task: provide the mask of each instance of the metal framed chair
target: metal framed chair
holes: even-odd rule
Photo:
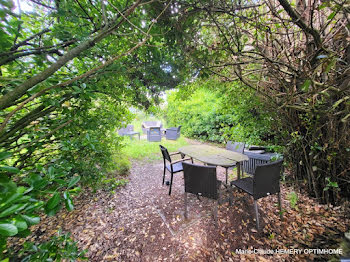
[[[188,216],[187,211],[187,194],[190,193],[207,198],[212,199],[216,202],[214,205],[214,212],[213,212],[215,223],[217,223],[217,210],[221,200],[220,195],[220,191],[221,181],[217,180],[216,171],[216,166],[206,166],[187,163],[184,162],[183,164],[185,184],[185,191],[184,195],[185,207],[185,213],[184,213],[186,220]]]
[[[176,152],[169,154],[168,150],[164,147],[161,145],[159,145],[160,147],[163,158],[164,167],[163,174],[163,178],[162,183],[164,186],[165,178],[165,174],[167,169],[169,171],[171,176],[170,181],[169,195],[171,195],[172,186],[173,180],[173,174],[175,173],[182,172],[183,170],[183,161],[191,160],[193,162],[192,158],[184,158],[183,159],[183,155],[181,155],[182,159],[176,160],[177,161],[172,161],[171,156],[179,154],[182,154],[180,152]]]
[[[256,226],[259,231],[259,217],[257,200],[264,197],[274,194],[278,193],[278,199],[280,211],[280,217],[282,220],[282,211],[280,189],[280,176],[281,176],[283,160],[273,162],[259,165],[257,165],[253,177],[249,177],[236,180],[231,182],[231,186],[235,185],[234,186],[242,190],[253,197],[254,201],[254,206],[256,218]]]

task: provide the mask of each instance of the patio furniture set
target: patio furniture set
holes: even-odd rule
[[[162,123],[159,121],[144,121],[141,126],[143,134],[147,135],[147,141],[152,142],[160,142],[162,138],[163,137],[164,137],[168,140],[177,140],[180,136],[181,126],[176,127],[166,128],[166,129],[162,127]],[[131,140],[134,135],[138,135],[140,141],[140,132],[135,132],[134,129],[134,125],[129,125],[128,124],[126,128],[122,128],[118,130],[118,134],[122,136],[129,136]]]
[[[260,226],[257,200],[277,193],[281,217],[281,205],[280,186],[279,182],[282,171],[282,166],[283,160],[273,161],[270,160],[277,154],[265,153],[263,148],[253,148],[245,149],[245,144],[228,142],[225,149],[206,145],[192,145],[179,148],[178,152],[173,153],[169,153],[166,148],[160,145],[164,163],[163,178],[162,182],[164,186],[166,170],[170,173],[169,195],[171,195],[173,180],[173,174],[183,172],[184,176],[185,191],[184,195],[185,207],[185,218],[187,218],[187,194],[189,193],[215,200],[214,211],[214,218],[216,224],[217,222],[217,207],[222,200],[222,195],[223,191],[221,185],[224,185],[223,189],[229,193],[229,202],[232,203],[232,192],[233,188],[239,189],[253,197],[256,220],[256,226],[259,231]],[[217,165],[226,168],[226,177],[225,182],[217,180],[216,171]],[[237,167],[237,179],[228,183],[228,168]],[[181,159],[172,162],[172,156],[181,154]],[[194,164],[193,159],[202,162],[202,165]],[[248,177],[241,178],[241,172],[246,173]],[[192,162],[185,162],[190,160]]]

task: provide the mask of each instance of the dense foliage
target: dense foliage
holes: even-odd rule
[[[182,125],[181,131],[185,136],[207,140],[212,141],[221,141],[222,127],[224,117],[218,114],[219,106],[221,100],[217,93],[211,92],[207,89],[198,87],[198,84],[193,84],[197,87],[191,95],[186,95],[185,89],[169,93],[168,98],[168,104],[166,112],[166,117],[168,126],[175,126]]]
[[[275,136],[271,127],[271,121],[272,117],[266,112],[259,98],[254,90],[249,89],[238,82],[228,82],[224,83],[214,77],[204,80],[199,79],[193,83],[189,84],[174,92],[168,93],[168,104],[166,110],[167,125],[174,126],[182,125],[182,131],[186,136],[214,142],[221,142],[230,140],[237,141],[244,141],[250,144],[261,145],[272,145],[276,143]]]

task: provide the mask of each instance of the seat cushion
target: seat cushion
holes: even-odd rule
[[[231,186],[233,185],[246,192],[251,195],[253,195],[253,178],[249,177],[247,178],[239,179],[231,182]]]
[[[182,162],[178,162],[180,163],[176,163],[172,165],[173,169],[173,173],[179,172],[183,171],[183,167]],[[170,173],[171,172],[171,168],[169,164],[166,165],[167,171],[168,169]]]

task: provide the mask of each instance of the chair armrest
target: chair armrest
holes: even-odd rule
[[[169,153],[170,156],[178,154],[182,154],[179,152],[172,152],[174,153]]]
[[[174,161],[172,161],[171,164],[175,164],[179,162],[188,161],[186,160],[191,160],[191,158],[183,158],[185,159],[181,159]]]

